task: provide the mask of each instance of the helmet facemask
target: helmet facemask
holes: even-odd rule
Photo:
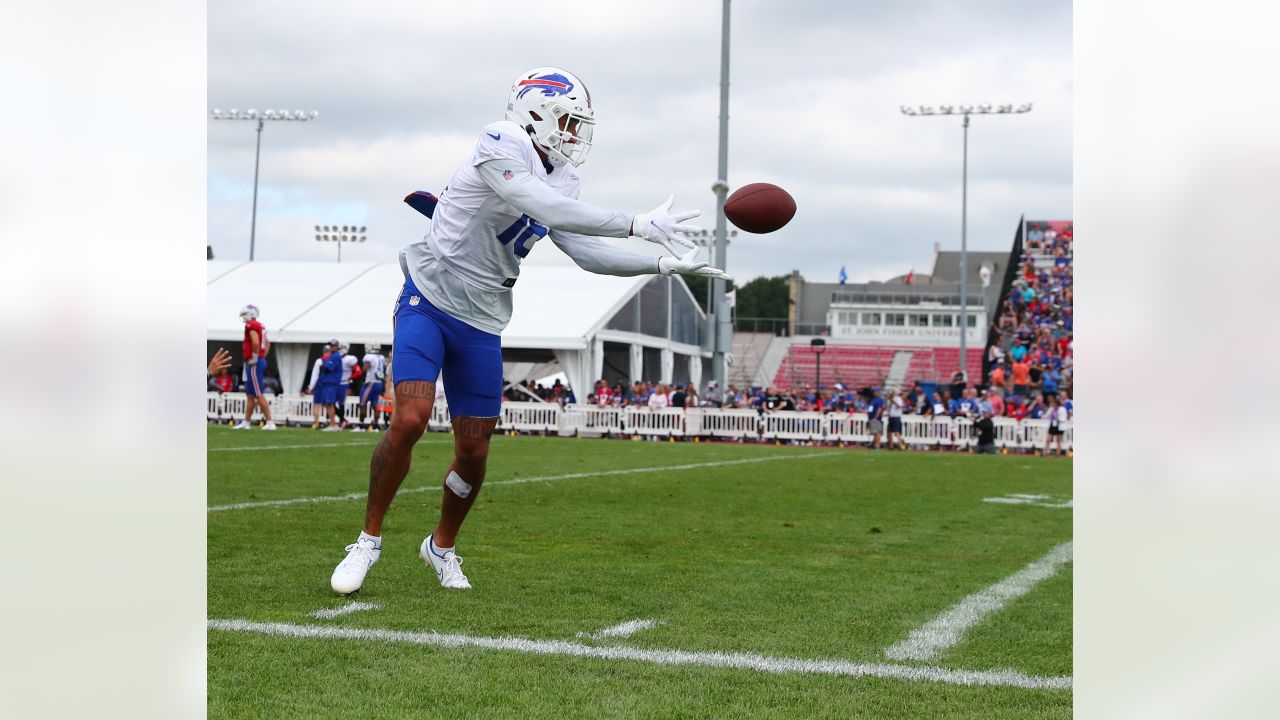
[[[547,153],[549,162],[556,167],[562,166],[567,162],[579,167],[584,163],[591,146],[595,121],[591,115],[574,111],[553,100],[547,100],[542,107],[552,116],[548,121],[535,112],[530,113],[533,122],[530,126],[532,139]]]

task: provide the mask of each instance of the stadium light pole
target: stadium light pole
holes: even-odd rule
[[[1032,109],[1032,103],[1027,103],[1016,107],[1010,103],[992,107],[990,104],[953,106],[949,105],[940,105],[936,110],[931,106],[920,106],[916,108],[900,106],[901,114],[913,117],[941,117],[963,115],[962,207],[962,243],[960,269],[961,280],[960,327],[960,342],[959,369],[963,372],[967,383],[969,379],[967,371],[967,215],[967,138],[971,115],[1004,115],[1029,113]]]
[[[712,266],[721,270],[726,270],[727,240],[724,207],[729,188],[727,177],[727,152],[730,49],[730,0],[723,0],[722,11],[719,135],[719,143],[717,179],[711,188],[716,197],[715,251]],[[727,389],[725,359],[732,346],[732,327],[725,301],[725,282],[723,278],[714,278],[712,282],[714,308],[711,325],[713,333],[712,351],[713,376],[721,394]]]
[[[216,108],[212,110],[212,120],[257,120],[257,138],[255,156],[255,163],[250,245],[250,262],[254,259],[256,227],[256,209],[258,189],[259,164],[262,132],[265,121],[289,121],[304,122],[316,119],[318,112],[313,110],[308,113],[302,110],[276,110],[268,109],[260,113],[255,109],[249,109],[242,112],[234,108],[224,112]]]
[[[814,353],[816,366],[815,373],[815,392],[820,392],[821,382],[821,356],[825,349],[826,340],[822,338],[814,338],[810,341],[811,351]]]
[[[319,242],[335,242],[337,246],[337,262],[341,263],[341,248],[343,242],[358,243],[365,243],[368,239],[364,234],[368,228],[364,226],[345,225],[341,226],[315,225],[315,240]]]

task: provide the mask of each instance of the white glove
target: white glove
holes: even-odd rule
[[[732,280],[732,278],[717,268],[709,267],[709,263],[692,259],[697,252],[696,248],[682,257],[661,256],[658,261],[659,270],[662,274],[671,275],[678,274],[695,275]]]
[[[695,232],[699,230],[698,226],[680,224],[700,215],[700,211],[695,210],[671,214],[670,209],[674,201],[674,196],[669,196],[667,201],[648,213],[638,214],[634,217],[630,234],[661,245],[674,255],[678,256],[682,249],[694,248],[694,243],[678,234],[682,232]]]

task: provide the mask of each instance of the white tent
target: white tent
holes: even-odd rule
[[[592,274],[570,266],[539,265],[526,268],[515,288],[514,317],[501,338],[508,370],[518,363],[527,369],[552,360],[558,362],[579,400],[585,401],[596,380],[606,376],[606,361],[614,370],[623,365],[628,381],[648,379],[666,383],[685,381],[700,386],[702,357],[710,356],[699,347],[706,319],[682,279],[648,275],[627,278]],[[247,302],[258,306],[273,349],[273,357],[286,392],[295,392],[305,384],[311,345],[335,338],[357,344],[392,341],[392,311],[404,279],[397,263],[229,262],[208,261],[208,298],[207,336],[210,341],[241,341],[244,335],[238,312]]]

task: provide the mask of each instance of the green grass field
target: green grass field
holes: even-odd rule
[[[384,524],[382,557],[353,599],[334,595],[328,577],[361,528],[369,457],[378,435],[286,430],[271,432],[208,430],[208,714],[210,718],[615,717],[1066,718],[1072,710],[1071,563],[980,620],[932,661],[889,660],[884,651],[968,597],[1017,573],[1072,538],[1071,509],[982,501],[1015,493],[1048,496],[1047,505],[1071,499],[1071,460],[1053,458],[527,437],[495,437],[485,486],[458,540],[473,591],[445,591],[417,556],[418,543],[434,527],[452,436],[428,433],[415,452],[415,464]],[[964,671],[995,671],[1069,687],[957,684]],[[637,618],[657,624],[623,639],[580,637]],[[828,661],[871,669],[859,676],[801,671],[816,666],[783,661]],[[318,620],[311,612],[342,607],[352,599],[381,608]],[[756,663],[750,667],[712,666],[727,656]],[[317,502],[263,503],[325,497]]]

